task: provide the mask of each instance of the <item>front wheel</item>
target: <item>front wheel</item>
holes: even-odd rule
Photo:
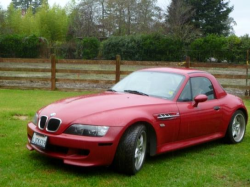
[[[147,138],[146,127],[143,125],[136,125],[131,127],[126,131],[122,137],[117,149],[117,151],[114,160],[114,167],[120,172],[132,175],[136,174],[142,167],[145,159],[146,154],[147,142]]]
[[[239,110],[237,110],[232,117],[227,130],[226,136],[225,138],[227,142],[232,144],[239,143],[243,140],[245,134],[246,126],[246,118],[243,112]]]

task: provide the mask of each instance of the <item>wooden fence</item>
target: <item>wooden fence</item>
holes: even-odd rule
[[[240,96],[243,97],[250,94],[250,88],[248,85],[248,65],[234,65],[226,63],[191,63],[188,57],[185,62],[182,63],[172,62],[127,61],[122,61],[120,55],[117,56],[116,60],[72,60],[56,59],[55,55],[51,55],[51,59],[24,59],[4,58],[0,58],[0,88],[6,88],[10,89],[14,88],[21,89],[34,89],[57,90],[74,91],[89,90],[104,90],[110,87],[115,83],[128,74],[138,69],[161,66],[162,67],[177,67],[181,66],[192,67],[190,68],[205,70],[213,74],[227,91]]]

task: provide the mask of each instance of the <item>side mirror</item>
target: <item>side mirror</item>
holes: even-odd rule
[[[198,95],[194,98],[194,102],[193,106],[196,107],[198,106],[198,103],[207,101],[208,97],[206,95],[202,94],[199,95]]]

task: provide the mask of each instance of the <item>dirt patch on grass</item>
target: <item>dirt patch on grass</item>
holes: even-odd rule
[[[13,118],[15,119],[24,121],[28,119],[29,117],[25,115],[14,115]]]

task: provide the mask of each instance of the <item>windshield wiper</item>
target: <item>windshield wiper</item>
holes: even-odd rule
[[[117,91],[113,89],[109,89],[106,91],[117,92]]]
[[[149,95],[142,92],[134,90],[124,90],[124,92],[135,94],[147,96]]]

